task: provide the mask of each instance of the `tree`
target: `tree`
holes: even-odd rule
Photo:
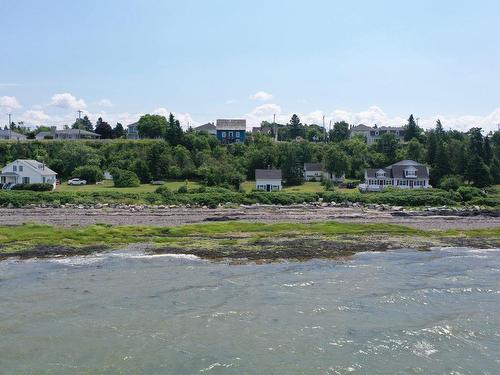
[[[167,119],[163,116],[146,114],[139,119],[138,126],[138,131],[141,138],[164,138],[166,133],[167,127],[168,126]]]
[[[488,186],[491,184],[492,180],[489,169],[479,155],[473,154],[470,159],[465,172],[465,178],[469,181],[473,183],[473,185],[479,188]]]
[[[434,165],[436,157],[438,142],[436,134],[434,130],[430,130],[428,134],[427,139],[427,161],[430,165]]]
[[[450,174],[450,170],[449,159],[446,146],[445,144],[440,142],[438,145],[436,152],[436,157],[434,165],[432,167],[431,172],[430,181],[433,186],[438,186],[443,176]]]
[[[483,158],[483,137],[481,132],[481,128],[471,128],[468,133],[469,135],[469,151],[471,155],[477,155],[482,158]]]
[[[423,162],[425,152],[424,147],[417,139],[413,138],[406,146],[406,150],[405,159],[414,160],[419,162]]]
[[[103,181],[104,177],[102,170],[98,166],[92,165],[85,165],[76,168],[73,172],[72,175],[73,178],[77,178],[85,180],[90,184],[94,184],[98,181]]]
[[[172,145],[174,146],[179,145],[182,141],[183,135],[183,131],[181,126],[179,120],[175,119],[175,116],[171,113],[170,112],[166,131],[165,136],[166,140]]]
[[[75,122],[72,126],[73,129],[78,129],[85,130],[91,132],[93,132],[93,125],[91,121],[89,119],[87,115],[86,115],[81,119],[77,119]]]
[[[404,139],[405,141],[409,141],[414,138],[420,139],[421,130],[416,123],[414,119],[413,115],[410,115],[407,125],[405,127],[405,132]]]
[[[490,170],[494,185],[495,184],[500,184],[500,161],[496,156],[492,158]]]
[[[112,169],[111,173],[113,177],[114,185],[116,187],[136,187],[140,186],[140,182],[138,176],[133,172],[128,170],[116,169]]]
[[[344,141],[349,139],[350,132],[348,123],[344,121],[339,121],[341,122],[335,122],[333,128],[330,132],[330,141],[337,142],[339,142]]]
[[[121,138],[125,135],[125,131],[121,123],[117,123],[114,129],[113,130],[113,138]]]
[[[493,157],[493,152],[490,144],[489,137],[485,137],[484,139],[483,152],[483,159],[486,164],[486,165],[490,165]]]
[[[384,133],[379,139],[375,147],[377,151],[385,155],[390,163],[394,162],[396,158],[396,154],[399,144],[399,142],[395,135],[391,133]]]
[[[347,155],[338,145],[332,144],[326,150],[324,157],[324,166],[327,172],[331,173],[337,176],[341,176],[349,171],[349,159]]]
[[[298,137],[303,137],[304,135],[304,130],[299,117],[295,114],[293,114],[290,120],[289,126],[290,130],[290,137],[292,140],[297,138]]]
[[[95,132],[96,133],[101,135],[101,139],[109,139],[113,137],[113,130],[111,126],[107,122],[103,121],[101,117],[99,117],[96,123]]]

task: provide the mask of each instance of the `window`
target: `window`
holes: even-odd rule
[[[234,137],[233,136],[233,132],[232,131],[228,132],[229,139],[230,138]]]
[[[240,138],[240,132],[236,131],[235,133],[235,137],[238,138]]]
[[[23,167],[21,164],[19,167],[19,172],[23,172]]]
[[[416,171],[414,170],[405,170],[405,177],[416,177]]]
[[[22,183],[25,184],[29,184],[30,182],[30,178],[28,177],[23,177],[22,179]]]
[[[13,171],[16,172],[17,172],[17,165],[14,165],[13,167]]]
[[[376,173],[376,177],[378,178],[385,177],[385,171],[379,171]]]
[[[222,134],[222,138],[226,138],[226,132],[223,131]]]

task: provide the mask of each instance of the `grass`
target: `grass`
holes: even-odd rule
[[[314,193],[321,192],[325,191],[324,186],[322,186],[320,182],[305,182],[304,184],[296,186],[284,187],[283,191],[288,192],[299,192],[304,193],[302,192]],[[242,183],[242,189],[246,192],[250,192],[257,187],[254,181],[246,181]]]
[[[75,185],[77,186],[68,185],[66,182],[57,187],[55,191],[60,192],[112,192],[110,191],[129,193],[148,193],[155,192],[159,185],[142,184],[138,187],[120,188],[114,187],[112,180],[105,180],[102,184],[92,185]],[[167,181],[164,185],[173,191],[177,191],[177,189],[185,184],[184,180],[179,181]],[[188,188],[194,189],[200,186],[199,182],[188,181]]]
[[[300,238],[308,243],[319,239],[332,243],[339,242],[349,237],[355,244],[357,240],[370,244],[376,238],[386,241],[396,238],[406,238],[410,240],[440,238],[484,238],[496,241],[500,238],[500,228],[485,229],[465,231],[426,231],[393,224],[361,224],[330,222],[322,222],[302,224],[294,223],[278,223],[270,224],[243,222],[221,222],[217,223],[197,224],[174,227],[137,226],[113,226],[102,224],[85,227],[55,227],[47,225],[29,224],[18,226],[0,226],[0,254],[19,254],[43,246],[82,249],[90,247],[104,247],[110,249],[129,244],[153,242],[160,246],[176,247],[186,250],[196,248],[205,250],[213,248],[222,249],[228,247],[257,246],[259,241],[278,242],[295,238]]]

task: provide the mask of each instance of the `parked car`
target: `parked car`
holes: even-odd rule
[[[86,185],[87,183],[87,181],[86,180],[82,180],[77,178],[72,179],[68,180],[68,185]]]

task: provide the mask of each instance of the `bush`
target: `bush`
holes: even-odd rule
[[[480,189],[476,187],[466,186],[461,186],[457,191],[461,196],[464,202],[468,202],[478,197],[484,197],[485,195]]]
[[[90,184],[94,184],[98,181],[104,180],[104,175],[102,171],[99,167],[92,165],[87,165],[78,167],[74,170],[72,174],[73,178],[77,178],[85,180]]]
[[[13,186],[11,190],[25,190],[42,192],[43,191],[51,191],[53,190],[53,186],[52,184],[44,183],[35,183],[31,184],[18,184]]]
[[[140,182],[138,177],[135,173],[131,171],[118,169],[114,169],[112,173],[115,188],[116,187],[136,187],[140,186]]]
[[[178,193],[188,193],[188,189],[187,185],[183,185],[178,188]]]
[[[159,186],[155,191],[156,193],[161,195],[165,198],[171,198],[174,194],[171,189],[170,190],[167,186],[161,185],[163,186]]]
[[[451,190],[456,191],[459,187],[463,185],[463,180],[461,176],[455,175],[449,175],[442,178],[440,184],[440,188],[444,190],[450,191]]]

